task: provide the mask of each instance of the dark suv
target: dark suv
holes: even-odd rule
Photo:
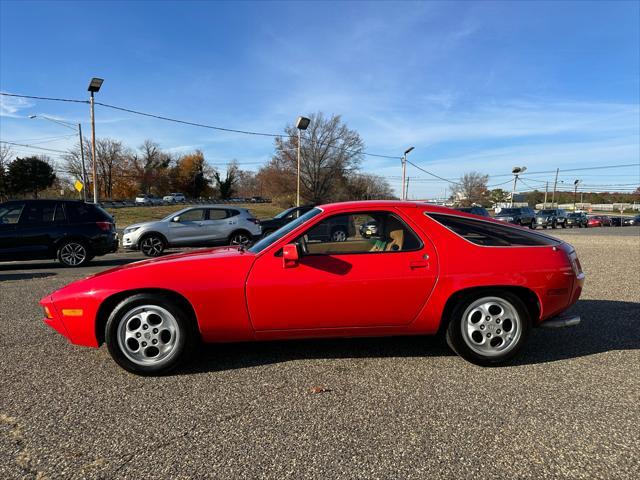
[[[262,228],[263,236],[266,236],[295,219],[304,214],[313,208],[313,205],[304,205],[306,206],[292,207],[281,212],[271,219],[261,220],[260,224]]]
[[[573,213],[568,213],[566,221],[566,226],[569,227],[587,228],[588,224],[588,218],[586,214],[582,212],[577,212]]]
[[[531,207],[520,207],[516,208],[512,207],[510,208],[503,208],[495,215],[495,219],[505,222],[523,226],[527,226],[531,228],[535,228],[536,213]]]
[[[472,206],[470,207],[464,207],[454,208],[457,210],[463,212],[481,216],[488,217],[490,216],[488,212],[484,207],[478,206]]]
[[[546,228],[550,227],[554,229],[559,226],[563,228],[567,228],[567,214],[564,210],[560,209],[543,209],[538,212],[536,216],[536,227]]]
[[[0,204],[0,260],[5,261],[47,259],[57,259],[65,266],[76,267],[86,264],[94,257],[117,251],[118,242],[114,219],[98,206],[80,201],[58,200],[16,200]]]

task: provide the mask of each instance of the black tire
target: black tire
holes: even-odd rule
[[[532,219],[530,224],[529,227],[530,229],[535,230],[536,228],[536,224],[535,220]]]
[[[555,220],[554,220],[551,225],[552,230],[553,229],[556,229],[557,228],[557,224]]]
[[[166,248],[166,242],[163,236],[155,233],[151,233],[142,237],[139,243],[139,249],[145,256],[150,257],[157,257],[161,255]]]
[[[561,226],[563,229],[567,228],[566,222],[562,222]]]
[[[58,247],[57,252],[57,257],[60,263],[65,267],[76,268],[86,265],[93,257],[92,253],[86,243],[80,240],[71,239],[63,241]]]
[[[527,339],[531,328],[531,316],[525,305],[519,297],[507,291],[487,289],[479,292],[475,292],[462,297],[454,308],[446,329],[446,340],[451,349],[460,356],[470,362],[482,366],[498,366],[504,364],[514,357],[520,351]],[[494,355],[483,355],[472,349],[467,342],[473,342],[469,337],[465,341],[463,330],[463,323],[466,329],[467,323],[464,316],[468,309],[476,302],[484,301],[484,299],[497,299],[509,305],[517,313],[519,320],[511,324],[518,336],[511,344],[506,346],[503,353],[498,352]],[[494,323],[498,320],[505,320],[502,325],[506,325],[507,318],[495,320],[492,315],[492,320],[486,324],[486,332],[488,337],[490,336],[489,329],[497,333],[500,327]],[[482,338],[483,342],[490,343],[494,340],[488,341]],[[485,322],[481,315],[480,323]],[[505,309],[501,312],[506,315]],[[487,300],[491,302],[496,300]]]
[[[105,329],[105,340],[110,354],[116,363],[129,372],[140,375],[163,375],[184,364],[197,347],[198,343],[198,335],[195,321],[179,306],[174,302],[161,295],[150,293],[135,294],[123,300],[112,311],[107,321]],[[175,321],[175,334],[173,334],[173,344],[167,356],[154,361],[153,357],[146,357],[150,360],[135,361],[130,357],[135,355],[125,344],[124,340],[119,341],[118,337],[122,330],[129,331],[127,324],[120,326],[122,322],[136,320],[130,314],[140,308],[142,314],[154,309],[162,309],[169,313]],[[146,325],[150,328],[140,331],[145,333],[140,338],[144,339],[148,335],[147,340],[161,342],[164,331],[153,333],[159,329],[152,328],[151,323],[141,319],[140,328]],[[140,356],[145,358],[146,353],[153,348],[158,349],[149,344],[144,352],[142,344],[138,344]],[[142,365],[140,361],[149,361]],[[153,313],[146,318],[152,318]]]
[[[263,232],[262,236],[263,238],[269,235],[275,231],[276,230],[270,229],[272,230],[267,230]]]

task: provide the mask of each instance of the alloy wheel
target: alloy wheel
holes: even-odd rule
[[[162,241],[159,237],[155,236],[149,236],[144,238],[141,244],[140,248],[145,255],[150,256],[157,256],[161,254],[164,249],[164,245]]]
[[[117,340],[118,346],[124,355],[133,363],[143,366],[157,365],[167,361],[173,354],[181,334],[176,318],[167,310],[157,305],[142,305],[129,310],[122,318],[117,329]]]
[[[86,248],[82,244],[75,242],[68,242],[61,248],[59,257],[62,262],[66,265],[71,266],[77,266],[81,264],[86,260],[87,256],[87,252]]]
[[[474,352],[485,357],[493,357],[506,354],[516,346],[522,334],[523,328],[522,322],[516,308],[508,301],[499,297],[484,297],[476,300],[467,307],[462,317],[461,331],[464,342]]]
[[[246,246],[250,246],[251,240],[248,235],[241,233],[236,233],[231,237],[230,241],[230,245]]]
[[[345,231],[341,230],[335,230],[337,231],[333,232],[331,237],[332,241],[337,242],[341,242],[346,241],[347,237],[347,235]]]

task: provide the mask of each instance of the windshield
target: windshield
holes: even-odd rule
[[[550,209],[545,209],[547,210],[542,210],[539,212],[537,213],[539,214],[548,215],[557,213],[556,212],[556,210]]]
[[[515,208],[504,208],[497,214],[500,215],[510,215],[517,214],[519,213],[519,209]]]
[[[321,213],[321,210],[314,208],[313,209],[277,230],[272,233],[255,244],[247,250],[253,253],[259,253],[292,231],[300,225],[312,218]]]
[[[284,210],[284,211],[281,212],[274,217],[275,218],[279,219],[284,217],[288,215],[289,213],[293,211],[295,207]]]
[[[576,218],[581,216],[581,214],[579,213],[570,213],[568,216],[571,218]]]

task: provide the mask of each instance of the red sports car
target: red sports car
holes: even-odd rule
[[[548,235],[454,210],[420,203],[392,201],[369,201],[331,204],[314,208],[250,247],[224,247],[168,256],[118,267],[75,282],[42,299],[47,323],[75,344],[97,347],[104,341],[117,364],[137,374],[162,374],[174,368],[196,349],[197,342],[230,342],[303,338],[434,334],[443,331],[449,344],[461,357],[481,365],[499,365],[514,356],[522,347],[533,326],[564,326],[578,323],[580,318],[562,313],[578,300],[585,278],[573,247]],[[332,235],[337,227],[346,235]]]

